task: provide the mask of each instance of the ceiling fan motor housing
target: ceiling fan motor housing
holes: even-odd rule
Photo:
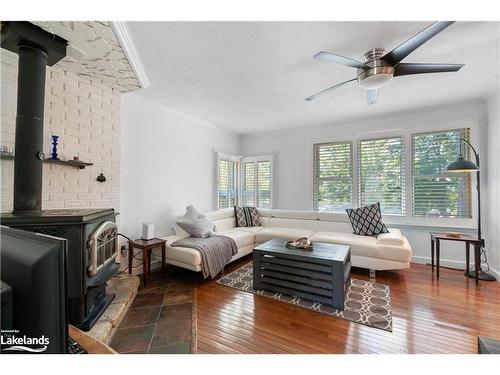
[[[385,52],[383,48],[374,48],[364,54],[366,68],[364,67],[358,68],[357,75],[358,82],[361,87],[367,89],[377,89],[385,85],[393,78],[394,68],[385,61],[381,59]]]

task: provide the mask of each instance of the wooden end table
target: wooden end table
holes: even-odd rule
[[[147,278],[150,273],[151,269],[151,252],[153,248],[161,247],[162,257],[162,275],[165,276],[166,250],[166,240],[156,238],[149,240],[138,239],[129,241],[129,254],[128,258],[129,262],[129,274],[133,273],[132,272],[132,267],[133,255],[134,249],[138,249],[142,250],[143,254],[143,272],[144,288],[147,283]]]
[[[467,234],[455,234],[443,232],[431,232],[431,263],[432,271],[434,271],[434,260],[436,255],[436,272],[437,279],[439,279],[440,257],[440,240],[465,242],[466,258],[466,268],[465,275],[469,278],[470,248],[471,243],[474,247],[475,276],[476,285],[479,281],[478,275],[481,268],[481,261],[480,257],[481,251],[481,240],[477,239],[477,238]]]

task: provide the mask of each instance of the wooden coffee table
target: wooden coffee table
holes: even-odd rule
[[[350,279],[351,272],[350,249],[349,245],[344,245],[315,242],[313,250],[306,250],[289,248],[285,246],[286,239],[273,239],[256,247],[253,252],[253,283],[254,289],[262,289],[290,295],[326,304],[343,311],[346,290]]]

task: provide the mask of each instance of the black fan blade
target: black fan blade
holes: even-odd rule
[[[321,91],[317,93],[306,98],[305,99],[306,101],[310,101],[316,98],[316,97],[326,93],[342,86],[350,82],[356,81],[358,79],[356,78],[349,80],[335,85]]]
[[[367,105],[369,105],[373,104],[377,102],[378,93],[378,89],[371,89],[367,91]]]
[[[382,59],[392,66],[395,66],[407,56],[423,44],[443,30],[455,22],[453,21],[438,21],[433,24],[405,42],[382,57]]]
[[[394,76],[410,75],[415,74],[436,73],[451,72],[455,72],[461,69],[465,64],[450,64],[428,63],[399,63],[394,69]]]
[[[366,67],[366,65],[361,62],[357,60],[346,57],[332,53],[323,51],[317,53],[314,57],[315,58],[324,60],[351,67],[357,68]]]

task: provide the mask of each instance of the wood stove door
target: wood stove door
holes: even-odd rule
[[[98,226],[91,234],[88,241],[89,264],[87,272],[89,276],[94,276],[104,265],[114,261],[118,253],[118,229],[116,223],[111,221],[105,221]]]

